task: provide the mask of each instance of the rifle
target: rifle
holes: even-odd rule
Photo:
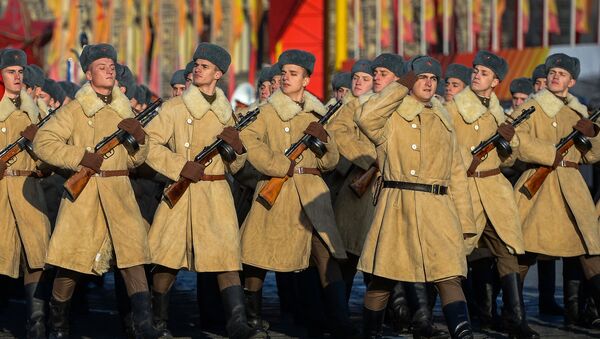
[[[106,159],[110,157],[114,152],[114,148],[122,144],[127,150],[129,154],[133,154],[139,149],[139,145],[131,135],[122,129],[119,129],[98,143],[95,147],[94,152],[102,156]],[[72,201],[76,200],[86,186],[90,179],[96,173],[92,169],[82,166],[80,170],[69,177],[63,186],[67,194]],[[158,114],[157,110],[163,101],[159,98],[151,104],[142,112],[135,117],[144,127]]]
[[[319,158],[325,154],[326,150],[325,146],[321,141],[310,135],[304,134],[302,138],[292,145],[285,153],[285,155],[289,160],[294,161],[309,147],[315,154]],[[290,177],[286,175],[283,177],[272,177],[262,188],[258,195],[261,200],[268,205],[269,208],[273,206],[284,184]],[[338,100],[335,104],[331,106],[326,114],[319,119],[318,123],[324,125],[335,113],[342,106],[342,101]]]
[[[591,149],[592,146],[589,140],[579,131],[575,129],[565,137],[564,136],[556,146],[556,151],[565,156],[570,148],[571,148],[574,144],[579,151],[584,154]],[[547,177],[556,167],[550,166],[539,166],[532,176],[527,179],[522,188],[523,192],[531,199],[537,192]],[[595,121],[600,115],[600,109],[597,109],[589,118],[590,120]]]
[[[235,160],[235,153],[233,149],[229,150],[230,146],[225,143],[222,139],[217,139],[211,144],[205,147],[200,153],[195,156],[194,161],[203,165],[206,167],[212,162],[212,158],[216,156],[218,153],[222,155],[223,159],[228,162]],[[192,182],[191,180],[183,177],[180,177],[178,181],[170,185],[164,192],[164,196],[165,200],[171,208],[177,203],[186,191]],[[260,113],[260,109],[256,108],[240,118],[234,127],[236,130],[241,131],[257,118],[258,114]]]
[[[512,152],[512,149],[508,141],[503,138],[497,131],[493,136],[486,140],[481,142],[471,153],[473,157],[472,161],[467,171],[470,174],[474,174],[478,166],[486,159],[488,154],[494,149],[497,148],[500,155],[504,157],[510,156]],[[530,117],[535,110],[535,106],[531,106],[530,108],[522,110],[521,115],[512,121],[511,124],[515,128]]]
[[[359,198],[362,197],[367,190],[373,180],[378,172],[378,167],[375,165],[373,165],[366,170],[367,171],[363,171],[360,175],[352,179],[351,185],[349,185],[351,189]]]
[[[0,160],[4,161],[8,165],[6,166],[11,166],[16,160],[16,156],[24,150],[27,151],[34,160],[38,160],[36,156],[33,151],[32,142],[25,138],[21,136],[14,142],[10,144],[2,150],[0,152]],[[53,110],[52,110],[41,120],[35,125],[39,128],[42,127],[55,113],[59,107]]]

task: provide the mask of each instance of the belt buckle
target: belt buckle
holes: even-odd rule
[[[476,171],[475,173],[475,177],[480,178],[481,178],[481,171]]]
[[[304,174],[304,167],[297,167],[298,171],[298,174]]]
[[[561,160],[559,164],[561,168],[562,167],[566,167],[566,163],[565,160]]]
[[[431,188],[431,193],[433,194],[437,194],[435,195],[439,194],[440,189],[440,185],[434,184],[433,184]]]

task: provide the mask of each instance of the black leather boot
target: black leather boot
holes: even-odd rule
[[[255,292],[247,290],[244,290],[245,299],[246,307],[246,313],[248,324],[252,327],[260,330],[267,331],[270,326],[268,322],[262,319],[262,289]]]
[[[52,297],[49,304],[50,315],[49,319],[50,329],[49,339],[65,339],[69,338],[69,320],[70,300],[62,302],[58,301]]]
[[[331,322],[332,324],[330,332],[333,338],[350,338],[359,337],[359,332],[350,321],[348,307],[345,297],[345,284],[343,280],[333,282],[323,289],[323,292],[325,300],[326,314]]]
[[[535,339],[539,338],[539,334],[528,326],[526,318],[523,301],[522,300],[518,273],[511,273],[502,277],[501,281],[503,296],[503,306],[502,310],[503,326],[505,330],[509,335],[509,338],[528,339]]]
[[[538,305],[539,313],[542,314],[556,316],[564,315],[564,309],[555,302],[555,291],[556,279],[555,277],[556,271],[555,267],[556,265],[554,260],[538,260],[537,264],[538,274],[538,278],[539,300]]]
[[[30,339],[46,339],[46,334],[45,322],[46,320],[46,300],[43,299],[43,287],[41,283],[32,283],[24,286],[25,294],[27,318],[26,324],[27,338]]]
[[[584,296],[585,294],[583,310],[580,317],[584,326],[588,328],[596,329],[600,329],[600,315],[598,309],[599,304],[597,299],[593,295],[592,287],[588,283],[585,287]]]
[[[310,338],[320,338],[328,329],[328,325],[327,318],[324,312],[325,307],[323,302],[322,289],[318,273],[315,267],[310,267],[307,269],[294,274],[297,304],[295,308],[300,312],[299,316],[295,317],[295,321],[303,326],[307,328],[307,336]]]
[[[268,338],[267,332],[259,328],[251,327],[248,323],[244,301],[244,292],[241,286],[238,285],[229,287],[221,291],[222,301],[227,320],[226,324],[226,328],[229,338],[236,339],[263,338]]]
[[[449,338],[448,332],[435,328],[433,322],[433,317],[429,303],[429,295],[428,288],[426,283],[404,283],[405,288],[410,307],[413,311],[413,315],[411,320],[411,324],[413,337],[417,339],[422,338],[433,338],[438,339]]]
[[[472,269],[471,273],[472,279],[472,284],[473,306],[472,314],[479,319],[479,324],[481,329],[489,329],[494,327],[496,318],[496,304],[494,296],[494,274],[495,270],[491,258],[484,258],[471,263]]]
[[[123,277],[118,271],[114,271],[115,297],[116,295],[117,308],[121,322],[122,328],[126,338],[131,339],[135,338],[135,332],[133,322],[131,307],[131,303],[129,299]]]
[[[139,292],[135,293],[130,296],[131,306],[136,339],[152,339],[159,338],[159,332],[154,327],[152,321],[152,313],[150,292],[146,291],[144,292]]]
[[[564,322],[566,326],[578,325],[581,323],[580,314],[581,309],[580,304],[580,295],[582,291],[582,285],[580,280],[566,280],[563,285],[564,301],[565,309],[564,318]]]
[[[453,339],[472,339],[474,338],[472,329],[468,313],[468,309],[466,301],[456,301],[446,305],[442,308],[450,334]]]
[[[368,339],[377,339],[382,338],[382,328],[385,310],[373,311],[363,307],[363,338]]]
[[[153,321],[155,329],[159,332],[159,338],[164,339],[169,339],[173,338],[173,337],[169,330],[167,325],[168,321],[169,301],[170,293],[160,293],[153,291],[152,294],[152,301]]]
[[[386,323],[390,325],[396,333],[402,333],[403,330],[409,330],[411,319],[410,310],[404,287],[404,283],[398,281],[391,292],[390,298],[387,305],[386,312]]]

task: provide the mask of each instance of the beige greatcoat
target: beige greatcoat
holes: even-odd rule
[[[344,175],[343,183],[340,187],[339,192],[334,202],[334,211],[338,228],[347,252],[360,256],[366,236],[372,223],[375,208],[372,202],[372,189],[376,181],[374,177],[368,189],[360,198],[349,188],[353,180],[374,165],[377,157],[375,146],[359,128],[354,121],[355,111],[360,117],[361,105],[371,97],[372,93],[357,97],[349,95],[346,96],[352,98],[342,107],[328,127],[335,139],[340,155],[351,162],[352,166]]]
[[[436,195],[426,192],[388,188],[382,189],[376,209],[374,219],[368,234],[358,266],[359,270],[392,280],[414,282],[438,281],[457,276],[467,276],[467,267],[463,237],[475,235],[475,229],[465,170],[451,121],[446,110],[436,98],[432,99],[433,108],[427,108],[411,96],[406,96],[407,88],[395,82],[386,87],[383,91],[371,97],[363,106],[361,115],[357,122],[360,128],[378,148],[378,161],[384,180],[443,185],[449,187],[449,195]]]
[[[239,242],[239,228],[231,190],[226,180],[193,182],[176,205],[171,209],[164,199],[158,208],[148,236],[153,263],[175,269],[185,269],[198,272],[223,271],[236,271],[241,269]],[[150,151],[146,162],[153,168],[173,181],[179,180],[180,173],[187,161],[193,161],[195,156],[216,140],[216,136],[221,133],[224,127],[234,125],[231,106],[222,91],[217,88],[215,101],[210,105],[196,86],[192,85],[181,96],[171,99],[162,106],[159,116],[148,125],[147,130],[150,137]],[[222,175],[226,172],[235,172],[243,166],[246,155],[239,155],[231,165],[226,164],[218,154],[206,168],[204,173],[208,175]]]
[[[550,173],[538,191],[531,200],[519,191],[525,182],[534,172],[533,168],[524,172],[515,187],[515,194],[522,224],[526,251],[560,257],[568,257],[586,254],[595,255],[600,254],[600,229],[595,206],[588,188],[580,172],[573,168],[559,167]],[[530,118],[516,129],[520,144],[519,156],[522,161],[535,165],[551,166],[555,157],[555,144],[572,131],[575,124],[582,117],[588,117],[587,108],[569,93],[567,105],[547,90],[542,90],[521,106],[519,110],[533,105],[537,110]],[[578,163],[594,163],[600,159],[600,136],[589,139],[594,147],[584,156],[573,146],[563,160]]]
[[[510,252],[514,254],[524,254],[524,246],[521,226],[512,186],[503,174],[483,178],[475,177],[468,178],[477,231],[477,236],[466,240],[469,253],[476,245],[486,225],[489,221]],[[474,92],[469,87],[454,96],[453,100],[445,105],[454,123],[457,139],[465,167],[468,169],[473,158],[471,151],[477,147],[480,143],[488,139],[496,133],[499,125],[506,121],[506,117],[495,94],[491,95],[489,108],[485,107]],[[477,167],[476,171],[484,171],[496,169],[502,166],[511,166],[518,151],[518,138],[513,138],[510,143],[513,153],[508,159],[501,159],[496,149],[490,152],[482,163]]]
[[[283,272],[299,270],[308,267],[311,248],[311,239],[314,229],[324,242],[333,256],[337,258],[346,258],[345,250],[336,227],[328,188],[320,176],[309,174],[296,174],[286,181],[275,203],[270,210],[255,200],[242,227],[242,263],[270,270]],[[240,134],[248,153],[248,161],[265,176],[258,182],[254,199],[270,177],[284,177],[291,163],[284,154],[285,150],[302,137],[304,131],[310,122],[318,120],[319,116],[325,113],[325,108],[317,98],[305,91],[303,109],[280,91],[276,91],[269,99],[267,104],[263,106],[257,120]],[[297,167],[316,168],[325,171],[333,169],[340,157],[331,134],[326,145],[328,151],[320,160],[310,150],[306,150],[297,162]]]
[[[129,180],[128,176],[99,177],[93,176],[77,200],[72,201],[63,194],[54,231],[51,238],[47,259],[47,263],[83,273],[100,275],[110,269],[110,261],[116,256],[116,263],[119,268],[125,268],[150,262],[150,254],[148,248],[146,229]],[[134,116],[128,100],[118,87],[114,87],[112,93],[113,98],[110,104],[106,105],[99,99],[88,82],[77,92],[75,100],[62,107],[38,132],[34,141],[34,150],[42,160],[54,166],[73,171],[80,169],[79,164],[85,152],[93,152],[94,146],[104,138],[117,130],[118,123],[123,119]],[[131,157],[122,145],[115,147],[113,155],[103,161],[101,170],[124,170],[138,166],[144,162],[148,152],[148,141]]]
[[[21,260],[23,254],[29,267],[35,269],[43,268],[50,234],[50,224],[46,214],[47,210],[43,193],[38,179],[32,177],[16,176],[5,176],[0,182],[0,274],[18,278]],[[21,100],[21,108],[17,109],[6,94],[0,102],[0,151],[20,138],[20,134],[28,125],[38,122],[39,112],[32,99],[23,89],[20,94]],[[26,151],[22,151],[16,158],[15,162],[7,168],[10,170],[36,170],[36,163]]]

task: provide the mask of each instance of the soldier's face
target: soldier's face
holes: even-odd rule
[[[357,97],[366,93],[370,91],[373,87],[373,77],[369,73],[361,72],[357,72],[353,75],[352,82],[352,91],[353,95]]]
[[[186,77],[185,84],[185,89],[189,88],[192,83],[192,73],[191,73]]]
[[[261,82],[259,89],[259,100],[263,101],[268,99],[270,97],[271,93],[271,83],[270,81],[266,81],[262,83]]]
[[[438,81],[437,76],[431,73],[423,73],[418,75],[412,89],[412,95],[417,99],[422,102],[429,102],[436,92]]]
[[[485,91],[494,88],[499,84],[499,79],[495,75],[495,74],[490,68],[480,65],[476,65],[473,69],[471,80],[471,87],[475,93]]]
[[[375,67],[374,73],[373,92],[377,93],[381,91],[388,85],[392,82],[399,79],[395,74],[388,69],[383,67]]]
[[[562,68],[554,67],[549,70],[547,78],[547,87],[552,93],[560,95],[565,96],[568,89],[574,86],[576,82],[568,71]]]
[[[298,93],[304,89],[308,85],[309,81],[308,75],[303,67],[296,65],[291,64],[287,64],[282,67],[281,86],[281,90],[287,95]]]
[[[344,98],[347,93],[349,93],[350,90],[349,89],[344,87],[341,87],[335,91],[335,96],[336,100],[340,100]]]
[[[535,80],[534,87],[534,92],[536,93],[543,89],[545,89],[547,86],[547,79],[545,78],[538,78]]]
[[[194,85],[198,87],[207,86],[214,84],[222,77],[223,73],[219,70],[217,66],[211,62],[207,60],[201,59],[197,59],[195,62],[196,65],[193,70],[193,81]]]
[[[466,86],[466,84],[461,80],[457,78],[451,78],[453,77],[446,79],[445,92],[445,94],[444,99],[447,101],[451,101],[456,94],[463,90]]]
[[[46,92],[41,90],[38,96],[38,99],[42,100],[46,105],[50,105],[50,101],[51,99],[50,95]]]
[[[172,96],[174,97],[182,95],[184,90],[186,89],[186,86],[181,84],[176,84],[172,86]]]
[[[275,75],[271,80],[271,94],[281,88],[281,80],[282,76],[280,75]]]
[[[88,69],[86,73],[86,78],[91,82],[94,87],[108,89],[112,89],[115,84],[115,78],[116,74],[115,69],[115,64],[113,60],[109,58],[101,58],[92,62]]]
[[[5,92],[15,95],[19,93],[23,85],[22,81],[23,79],[23,67],[19,66],[8,66],[1,70],[1,73],[5,88]]]
[[[518,93],[518,92],[512,94],[512,107],[515,108],[519,106],[525,102],[529,97],[527,94],[523,93]]]

